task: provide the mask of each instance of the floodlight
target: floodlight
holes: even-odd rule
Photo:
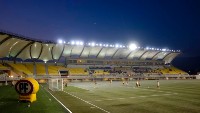
[[[76,45],[79,45],[81,43],[78,41],[76,41]]]
[[[58,39],[58,43],[62,44],[63,43],[62,39]]]
[[[162,51],[166,51],[166,49],[162,49]]]
[[[146,47],[147,50],[149,50],[149,47]]]
[[[93,42],[92,41],[91,46],[95,46],[95,43]]]
[[[65,40],[64,43],[66,43]]]
[[[81,45],[85,44],[81,41],[80,44]]]
[[[102,46],[102,44],[99,44],[99,46]]]
[[[136,44],[133,43],[129,45],[129,49],[132,50],[138,49],[137,48]]]
[[[117,44],[114,46],[117,48],[120,46]]]
[[[71,41],[71,44],[74,45],[76,43],[73,41]]]
[[[108,44],[106,44],[106,47],[108,47]]]

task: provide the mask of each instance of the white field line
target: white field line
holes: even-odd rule
[[[138,98],[139,97],[144,98],[154,96],[166,96],[173,95],[177,95],[179,93],[164,93],[166,94],[154,95],[156,94],[147,96],[142,96],[128,97],[129,98]],[[93,100],[96,101],[101,101],[112,100],[116,100],[114,99],[104,99],[102,100]],[[128,99],[126,98],[115,98],[118,99]]]
[[[119,99],[126,99],[124,98],[116,98]]]
[[[81,100],[86,103],[91,105],[107,113],[111,113],[110,112],[103,109],[89,102],[78,97],[65,91],[64,92],[76,98]]]
[[[72,111],[71,111],[60,101],[54,96],[52,95],[54,94],[52,94],[47,90],[44,88],[54,99],[58,102],[70,113],[72,113]]]

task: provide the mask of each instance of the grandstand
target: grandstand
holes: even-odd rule
[[[185,72],[175,67],[171,64],[172,60],[181,54],[180,50],[174,50],[144,47],[138,47],[132,44],[128,46],[120,45],[109,44],[95,43],[92,42],[83,44],[82,42],[69,42],[61,41],[58,43],[49,41],[45,41],[35,40],[30,38],[15,34],[2,31],[0,33],[0,58],[2,62],[0,64],[0,69],[2,73],[6,73],[10,76],[19,77],[25,77],[29,76],[42,78],[57,77],[67,77],[67,79],[76,79],[89,78],[93,77],[98,78],[106,77],[111,78],[118,78],[125,77],[137,79],[138,78],[149,79],[171,79],[184,78],[184,79],[189,77],[188,73]]]

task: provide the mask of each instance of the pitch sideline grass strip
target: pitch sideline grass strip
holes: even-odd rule
[[[54,96],[52,95],[54,94],[52,94],[42,86],[42,88],[44,88],[55,100],[59,103],[70,113],[72,113],[71,110],[70,110],[60,101]]]
[[[111,113],[109,111],[105,110],[104,109],[97,106],[89,102],[78,97],[72,94],[65,91],[64,92],[80,100],[85,102],[86,103],[91,105],[107,113]]]

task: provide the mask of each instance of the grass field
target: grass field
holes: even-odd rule
[[[122,85],[122,82],[112,82],[112,85],[108,82],[98,82],[96,86],[91,82],[83,82],[69,83],[68,87],[65,87],[63,92],[50,92],[58,99],[68,108],[74,113],[104,113],[108,112],[113,113],[200,113],[200,80],[160,80],[160,89],[156,88],[156,80],[146,80],[141,82],[141,87],[135,89],[135,81],[130,81],[128,85]],[[63,113],[68,112],[47,92],[41,86],[38,96],[38,101],[33,103],[29,109],[26,103],[17,103],[17,95],[10,86],[6,87],[0,87],[0,113],[30,113],[56,113],[61,112]],[[50,102],[49,97],[51,100]]]
[[[40,86],[40,89],[38,93],[37,94],[37,101],[32,103],[31,102],[31,107],[28,107],[28,103],[24,102],[18,102],[18,95],[14,88],[15,87],[9,86],[0,86],[0,113],[66,113],[66,111],[51,95],[42,88]]]

